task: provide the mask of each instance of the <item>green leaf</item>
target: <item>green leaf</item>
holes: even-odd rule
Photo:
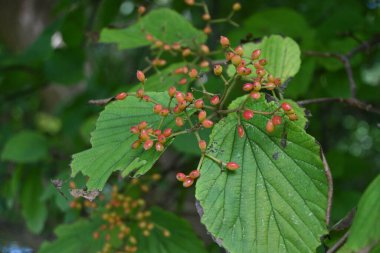
[[[351,227],[349,237],[345,248],[350,249],[354,252],[362,252],[363,249],[368,247],[372,248],[376,245],[380,244],[380,187],[380,175],[378,175],[368,187],[361,198],[358,205],[357,212]]]
[[[161,154],[153,148],[147,151],[140,147],[136,149],[131,148],[132,143],[137,140],[137,136],[130,133],[130,127],[136,125],[142,121],[146,121],[151,125],[157,128],[162,116],[153,113],[153,104],[141,100],[131,96],[122,101],[114,101],[110,103],[100,115],[96,125],[96,130],[92,133],[91,140],[92,148],[73,155],[73,160],[71,164],[72,172],[73,177],[79,172],[90,177],[86,185],[90,190],[95,189],[102,189],[112,172],[120,170],[124,177],[134,171],[135,175],[141,175],[148,171],[154,164]],[[169,98],[167,92],[155,93],[157,92],[146,93],[164,106],[168,104]],[[174,117],[170,114],[164,121],[162,129],[170,126],[174,132],[177,128],[174,123]],[[170,145],[171,141],[168,141],[165,146]]]
[[[47,157],[48,151],[48,146],[46,138],[38,132],[26,130],[15,135],[6,143],[1,155],[1,159],[6,161],[10,161],[20,163],[30,163],[39,161]]]
[[[295,123],[288,120],[276,128],[272,134],[268,135],[265,129],[266,123],[270,116],[257,114],[249,121],[241,121],[245,131],[244,138],[239,138],[237,131],[237,114],[232,114],[217,123],[213,130],[207,153],[225,162],[234,161],[240,165],[239,170],[222,172],[220,167],[210,159],[205,159],[201,168],[201,176],[196,185],[196,197],[199,201],[204,213],[201,220],[206,226],[208,230],[227,251],[232,253],[243,252],[314,252],[320,243],[319,237],[327,232],[325,221],[328,187],[320,154],[320,148],[314,139]],[[255,110],[266,111],[274,111],[278,106],[274,102],[268,103],[262,98],[256,102],[249,101],[246,106]],[[245,97],[235,100],[229,108],[236,108]],[[286,148],[282,139],[285,126],[287,134]]]
[[[93,253],[97,252],[101,250],[105,242],[100,237],[98,240],[94,240],[93,236],[93,232],[98,229],[102,222],[100,219],[90,220],[86,220],[82,219],[72,224],[65,224],[60,226],[54,231],[57,236],[57,240],[50,242],[44,242],[41,247],[38,253],[82,253],[84,252]]]
[[[150,33],[156,38],[168,44],[181,41],[182,46],[194,47],[194,43],[200,44],[205,42],[206,38],[205,34],[201,31],[194,28],[183,16],[172,10],[165,8],[161,8],[150,12],[135,24],[123,29],[103,29],[100,35],[100,42],[111,43],[116,43],[120,49],[126,49],[150,45],[150,42],[145,37],[145,33]]]
[[[282,81],[285,81],[289,78],[294,76],[299,71],[301,63],[300,55],[301,55],[300,49],[297,43],[292,39],[288,37],[282,37],[278,35],[274,35],[272,36],[263,38],[262,42],[257,44],[253,43],[248,43],[243,45],[244,51],[244,56],[249,58],[253,50],[257,49],[261,49],[262,53],[261,57],[267,59],[268,63],[265,67],[266,71],[276,77],[280,77]],[[228,73],[231,77],[235,71],[234,68],[231,64],[228,69]],[[249,66],[252,68],[252,74],[246,78],[250,79],[254,76],[255,70],[253,66]]]
[[[21,198],[22,214],[25,220],[28,229],[34,233],[39,233],[42,231],[45,222],[47,218],[47,208],[44,202],[41,197],[44,192],[44,187],[42,183],[42,175],[41,171],[37,170],[38,171],[31,171],[29,175],[23,180]]]
[[[138,253],[149,253],[153,252],[158,253],[174,253],[178,252],[185,253],[191,253],[195,252],[200,253],[206,253],[206,251],[202,241],[197,237],[189,223],[185,220],[171,213],[158,208],[152,208],[152,215],[151,217],[157,228],[153,229],[150,236],[146,237],[142,235],[140,230],[137,237],[138,241]],[[165,237],[162,230],[160,228],[167,229],[170,233],[170,237]]]

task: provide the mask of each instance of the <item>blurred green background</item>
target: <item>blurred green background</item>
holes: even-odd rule
[[[14,240],[23,246],[37,250],[42,241],[54,238],[53,229],[60,224],[77,219],[81,215],[73,214],[68,202],[51,186],[50,179],[55,178],[67,179],[70,173],[69,162],[72,154],[88,148],[90,135],[101,108],[87,103],[91,99],[105,98],[133,87],[136,69],[146,66],[145,57],[151,52],[146,48],[119,51],[115,45],[96,43],[99,33],[104,27],[125,27],[134,23],[137,17],[136,8],[143,3],[149,10],[162,7],[169,7],[179,12],[198,28],[203,29],[204,23],[201,19],[202,10],[191,8],[179,0],[135,1],[109,0],[12,0],[0,0],[0,241],[0,245]],[[371,0],[317,1],[276,0],[268,1],[254,1],[242,0],[242,9],[233,19],[242,26],[235,28],[227,23],[213,27],[214,32],[207,42],[211,49],[217,49],[219,35],[227,35],[234,44],[244,40],[258,39],[265,35],[276,34],[290,36],[298,42],[303,52],[310,50],[326,52],[346,53],[366,41],[380,36],[380,2]],[[338,221],[356,205],[364,189],[380,170],[380,119],[378,115],[337,103],[308,106],[310,118],[308,132],[320,142],[327,156],[334,179],[334,200],[331,223]],[[200,223],[194,205],[193,189],[184,191],[173,182],[174,172],[180,168],[194,166],[196,159],[192,145],[185,145],[189,140],[183,137],[161,159],[158,171],[164,171],[160,189],[151,201],[188,219],[201,237],[210,243],[206,230]],[[323,97],[350,97],[348,79],[342,63],[335,59],[320,58],[303,55],[301,70],[289,84],[284,95],[295,100]],[[355,55],[351,61],[359,99],[380,107],[380,52],[378,45]],[[215,1],[207,1],[212,16],[225,17],[229,12],[234,1]],[[210,89],[218,89],[210,77]],[[159,197],[166,192],[165,199]]]

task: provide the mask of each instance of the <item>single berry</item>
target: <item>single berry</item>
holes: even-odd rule
[[[241,8],[241,4],[237,2],[233,4],[232,8],[233,12],[234,10],[235,12],[240,10]]]
[[[189,175],[190,178],[195,179],[199,177],[200,175],[200,174],[199,170],[194,170],[190,172]]]
[[[174,42],[171,47],[172,47],[173,50],[177,51],[181,49],[181,47],[180,43],[176,42]]]
[[[152,148],[153,144],[154,144],[153,140],[149,139],[145,141],[143,147],[145,150],[150,150],[148,149]]]
[[[246,68],[244,66],[240,65],[238,66],[237,66],[236,70],[237,74],[241,76],[245,75],[246,71]]]
[[[191,71],[189,73],[190,78],[197,78],[198,76],[198,71],[197,70],[193,68],[192,70],[191,68]]]
[[[192,53],[190,49],[189,48],[185,48],[182,52],[182,56],[185,57],[190,56]]]
[[[209,47],[207,45],[203,44],[201,46],[201,52],[204,54],[208,54],[210,51]]]
[[[206,34],[210,34],[212,31],[211,27],[209,26],[211,25],[206,25],[206,26],[203,30],[204,33]]]
[[[245,132],[241,124],[240,126],[239,124],[238,129],[237,127],[239,137],[242,138],[244,136]]]
[[[259,63],[261,66],[265,66],[267,64],[267,60],[263,58],[264,59],[260,59],[259,62]]]
[[[160,134],[160,136],[159,134],[157,138],[159,143],[165,143],[166,141],[166,136],[164,134]]]
[[[239,164],[238,164],[235,162],[229,162],[226,164],[226,168],[229,170],[233,170],[232,171],[236,170],[240,167]]]
[[[228,61],[232,60],[231,59],[235,54],[232,52],[227,52],[225,55],[226,60]]]
[[[253,84],[253,89],[256,91],[260,91],[261,89],[261,83],[258,81],[254,81]]]
[[[244,110],[243,114],[243,118],[246,120],[249,120],[253,118],[254,114],[255,113],[251,110],[248,109]]]
[[[191,178],[187,177],[183,183],[183,187],[187,188],[191,186],[194,182],[195,181]]]
[[[206,13],[202,15],[202,19],[205,21],[209,21],[211,18],[211,16],[207,13]]]
[[[209,119],[205,119],[202,123],[203,127],[208,128],[212,128],[214,123],[210,120]]]
[[[134,134],[138,134],[140,131],[138,127],[139,126],[133,126],[130,128],[130,132]]]
[[[219,96],[216,95],[214,96],[210,99],[210,103],[213,105],[218,105],[220,102],[220,100]]]
[[[172,97],[176,94],[176,88],[173,86],[169,88],[168,91],[169,96]]]
[[[138,9],[138,14],[141,15],[145,13],[146,9],[144,6],[139,6]]]
[[[232,56],[231,61],[232,64],[236,66],[237,66],[241,63],[242,59],[240,55],[234,54],[236,55]]]
[[[208,68],[210,64],[209,61],[205,60],[204,60],[198,65],[202,68]]]
[[[276,86],[274,83],[268,82],[265,86],[266,89],[269,90],[273,90],[277,87]]]
[[[136,92],[136,96],[139,98],[143,98],[144,96],[144,90],[140,88],[140,90],[139,88]]]
[[[199,112],[198,116],[198,120],[201,122],[202,122],[206,119],[207,115],[206,111],[203,110]]]
[[[246,91],[251,91],[253,88],[254,87],[252,83],[247,83],[243,85],[243,90]]]
[[[263,77],[266,73],[267,72],[263,69],[256,69],[256,73],[259,77]]]
[[[259,49],[257,49],[253,51],[251,55],[251,59],[253,60],[257,60],[260,56],[261,54],[261,50]]]
[[[123,100],[129,95],[127,93],[123,92],[120,93],[115,96],[116,101],[117,100]]]
[[[236,47],[235,50],[234,50],[237,55],[242,56],[243,56],[244,52],[244,51],[243,47],[239,45],[239,46]]]
[[[158,113],[157,114],[161,112],[163,108],[164,107],[160,104],[156,104],[153,108],[154,113]]]
[[[139,138],[143,141],[150,139],[150,137],[148,131],[146,129],[142,129],[140,133]]]
[[[149,41],[152,42],[154,39],[153,35],[149,34],[148,35],[147,33],[145,38]]]
[[[278,115],[274,115],[272,118],[272,122],[274,126],[279,125],[282,123],[282,117]]]
[[[136,149],[141,145],[141,141],[140,140],[136,140],[136,141],[132,143],[131,147],[133,148],[131,149]]]
[[[159,114],[160,114],[160,116],[166,117],[169,113],[169,109],[165,108],[161,110]]]
[[[145,129],[148,125],[149,124],[145,121],[143,121],[139,123],[138,126],[139,129]]]
[[[164,130],[163,134],[166,138],[167,137],[171,136],[172,132],[172,129],[170,128],[168,128]]]
[[[223,48],[225,48],[229,47],[230,43],[228,38],[224,36],[220,36],[220,44],[221,44]]]
[[[298,118],[298,116],[294,113],[289,114],[287,115],[290,120],[293,121],[297,120]]]
[[[144,95],[143,98],[144,101],[148,102],[152,99],[147,95]]]
[[[175,120],[175,122],[178,127],[182,127],[184,125],[184,121],[183,121],[182,117],[176,117]]]
[[[207,147],[207,144],[205,140],[200,140],[198,143],[199,147],[201,151],[201,152],[205,152]]]
[[[215,65],[214,68],[214,73],[216,76],[220,76],[222,74],[223,68],[221,65]]]
[[[188,102],[192,102],[194,99],[193,93],[189,92],[187,92],[185,98],[186,101]]]
[[[162,143],[158,142],[155,144],[155,147],[156,151],[161,152],[164,150],[164,145]]]
[[[179,101],[179,103],[185,101],[185,97],[183,93],[178,91],[177,91],[175,96],[178,103]]]
[[[272,133],[273,132],[275,127],[272,121],[273,120],[268,120],[266,126],[266,130],[268,133]]]
[[[156,129],[155,131],[154,129],[154,135],[158,136],[158,135],[162,134],[162,131],[160,129]]]
[[[157,39],[154,43],[154,45],[158,48],[159,48],[163,47],[164,43],[162,41],[158,40]]]
[[[185,85],[187,83],[187,79],[185,78],[181,78],[178,83],[180,85]]]
[[[138,80],[143,83],[145,82],[145,75],[142,71],[138,70],[136,74]]]
[[[291,110],[292,110],[292,108],[290,104],[285,102],[284,101],[281,106],[284,111],[287,112]]]
[[[176,174],[176,179],[181,182],[184,182],[186,179],[186,175],[184,173],[180,172]]]
[[[201,99],[197,99],[199,100],[196,100],[194,104],[195,108],[200,109],[202,109],[204,106],[204,101]]]

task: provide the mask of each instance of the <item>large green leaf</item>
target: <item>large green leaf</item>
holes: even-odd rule
[[[350,230],[350,235],[345,248],[351,250],[348,252],[364,252],[363,249],[368,248],[374,248],[374,246],[380,244],[380,175],[378,175],[373,182],[369,185],[367,189],[364,193],[359,202],[357,212]]]
[[[44,187],[42,183],[42,174],[40,170],[29,170],[30,174],[23,181],[22,185],[21,198],[22,214],[25,220],[28,229],[34,233],[40,233],[44,226],[45,221],[47,217],[48,213],[46,205],[42,198],[42,195],[44,191]]]
[[[205,253],[207,252],[204,247],[203,242],[197,238],[191,226],[187,221],[159,208],[153,208],[151,218],[154,223],[160,227],[168,230],[170,233],[170,237],[165,237],[160,229],[153,229],[150,236],[146,237],[139,233],[137,237],[138,239],[138,253],[149,253],[153,252],[158,253],[175,253],[179,252],[184,253],[191,253],[195,252],[200,253]]]
[[[132,134],[129,130],[131,126],[135,125],[142,121],[146,121],[154,127],[158,127],[161,117],[153,113],[153,104],[141,100],[131,96],[122,101],[114,101],[110,103],[100,115],[96,125],[96,128],[91,137],[91,148],[80,153],[73,155],[73,160],[71,164],[73,177],[79,172],[90,177],[86,185],[90,189],[102,189],[107,180],[112,173],[118,170],[122,171],[122,175],[125,176],[134,171],[136,175],[141,175],[148,171],[162,154],[153,149],[146,151],[141,147],[137,149],[131,149],[132,143],[137,140],[137,136]],[[147,94],[160,103],[164,105],[168,105],[169,97],[166,92],[157,93],[153,92]],[[172,127],[175,131],[174,116],[170,115],[164,119],[163,128]],[[166,146],[170,144],[169,141]]]
[[[38,132],[26,130],[15,135],[10,139],[8,141],[2,151],[1,156],[2,160],[15,162],[22,163],[29,163],[36,162],[47,157],[48,151],[48,146],[46,138]]]
[[[284,37],[277,35],[273,35],[269,37],[264,37],[260,43],[248,43],[243,45],[244,51],[244,56],[249,58],[253,50],[257,49],[261,49],[262,53],[262,57],[267,59],[268,63],[265,67],[268,73],[272,74],[276,77],[280,77],[282,81],[286,81],[289,77],[293,77],[299,71],[301,63],[300,55],[301,55],[300,49],[297,43],[292,39],[288,37]],[[235,71],[232,66],[229,66],[228,72],[231,76]],[[255,69],[251,65],[253,75],[248,76],[248,79],[255,75]]]
[[[41,253],[85,253],[94,253],[99,251],[103,248],[104,241],[101,237],[97,240],[94,240],[93,236],[93,232],[97,230],[101,224],[101,219],[90,220],[86,220],[82,219],[72,224],[65,224],[60,226],[54,231],[57,236],[57,240],[50,242],[44,242],[38,252]]]
[[[313,252],[320,243],[319,237],[327,232],[325,221],[328,187],[320,154],[320,148],[313,137],[309,136],[298,124],[288,120],[276,128],[272,134],[267,134],[265,128],[269,116],[256,114],[250,121],[241,121],[245,131],[245,136],[240,139],[237,133],[237,115],[233,114],[223,119],[214,127],[207,153],[226,162],[231,161],[237,162],[241,166],[238,170],[222,172],[218,164],[206,158],[201,167],[201,175],[196,186],[196,196],[203,210],[202,222],[206,225],[208,231],[231,253],[256,252]],[[268,103],[263,98],[256,102],[248,101],[247,106],[255,110],[272,111],[277,107],[274,102]],[[236,100],[229,108],[235,108],[244,97]],[[284,129],[287,133],[286,145],[284,145],[283,135]]]
[[[201,43],[205,42],[206,38],[205,34],[203,32],[196,29],[182,16],[173,10],[162,8],[150,12],[135,24],[123,29],[103,29],[100,36],[100,42],[111,43],[116,43],[120,49],[126,49],[149,45],[150,43],[145,37],[145,33],[150,33],[156,38],[166,43],[170,44],[181,41],[181,44],[185,46],[194,47],[194,43]]]

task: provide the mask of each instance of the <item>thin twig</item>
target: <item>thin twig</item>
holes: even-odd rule
[[[113,100],[114,100],[114,97],[109,97],[111,98],[99,99],[96,100],[96,99],[89,100],[88,103],[91,104],[100,106],[104,106],[106,105]]]
[[[331,213],[333,193],[333,180],[330,168],[323,152],[322,147],[321,149],[321,155],[325,173],[327,179],[328,185],[328,200],[326,212],[326,224],[329,225],[330,223]]]
[[[349,231],[348,231],[331,247],[328,251],[327,249],[326,253],[334,253],[338,251],[345,243],[347,240],[349,235]]]
[[[300,105],[316,104],[319,103],[336,102],[343,103],[348,105],[359,109],[362,110],[380,115],[380,109],[373,107],[372,105],[354,98],[339,98],[329,97],[325,97],[323,98],[317,98],[298,101],[296,102]]]

